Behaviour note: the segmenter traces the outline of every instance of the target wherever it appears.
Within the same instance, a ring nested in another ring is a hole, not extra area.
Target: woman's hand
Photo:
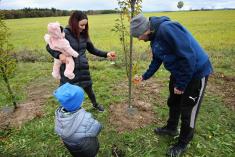
[[[66,64],[66,56],[64,54],[60,54],[59,56],[59,60],[63,63]]]
[[[179,90],[175,87],[174,90],[174,94],[180,95],[184,93],[183,91]]]
[[[107,55],[108,59],[113,60],[115,60],[116,56],[116,53],[113,51],[111,51],[107,53]]]

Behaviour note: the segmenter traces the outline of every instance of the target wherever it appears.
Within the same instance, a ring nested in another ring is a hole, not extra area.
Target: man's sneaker
[[[169,148],[169,149],[166,154],[167,156],[172,157],[178,157],[183,154],[186,150],[187,149],[187,145],[185,144],[180,143],[176,143],[176,144]]]
[[[96,105],[94,105],[92,106],[100,112],[103,112],[104,111],[104,107],[102,105],[98,104]]]
[[[177,129],[170,129],[166,126],[162,127],[154,129],[154,132],[159,135],[165,135],[174,136],[178,135],[178,133]]]

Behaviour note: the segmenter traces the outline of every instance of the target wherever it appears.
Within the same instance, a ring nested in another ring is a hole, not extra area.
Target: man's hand
[[[113,51],[111,51],[107,53],[107,55],[108,59],[113,60],[115,60],[116,56],[116,53]]]
[[[140,84],[143,80],[142,76],[135,75],[133,81],[134,84]]]
[[[59,56],[59,60],[63,63],[66,64],[66,56],[64,54],[60,54]]]
[[[174,94],[180,95],[184,93],[184,91],[178,90],[175,86],[174,89]]]

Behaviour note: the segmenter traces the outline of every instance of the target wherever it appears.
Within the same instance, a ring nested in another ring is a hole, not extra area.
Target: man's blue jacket
[[[149,79],[159,68],[163,62],[164,66],[171,74],[176,80],[175,87],[180,90],[184,91],[188,84],[192,79],[200,79],[212,73],[213,69],[208,56],[203,49],[195,39],[182,25],[177,22],[171,21],[168,17],[162,16],[164,17],[150,17],[150,29],[152,33],[151,41],[151,45],[153,58],[149,67],[147,71],[142,76],[144,80]]]

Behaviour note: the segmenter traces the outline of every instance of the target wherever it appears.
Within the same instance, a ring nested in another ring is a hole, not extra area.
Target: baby
[[[74,61],[72,57],[78,57],[78,53],[74,50],[71,47],[69,43],[65,38],[65,33],[64,35],[63,29],[58,22],[53,22],[55,23],[49,23],[48,26],[48,34],[45,35],[44,38],[46,42],[47,43],[48,43],[50,48],[54,50],[58,51],[65,55],[66,55],[66,68],[64,72],[64,75],[70,79],[73,79],[75,76],[74,72],[73,74],[74,68]],[[60,60],[56,59],[54,59],[54,62],[52,76],[57,79],[59,79],[61,78],[60,71],[60,67],[62,63]]]
[[[84,93],[83,89],[78,86],[67,83],[59,87],[54,93],[54,95],[60,103],[61,105],[55,112],[55,129],[56,133],[60,136],[64,144],[71,154],[75,157],[95,157],[98,152],[99,148],[99,142],[97,137],[100,132],[102,127],[100,123],[92,117],[91,113],[87,112],[81,107],[84,99]]]

